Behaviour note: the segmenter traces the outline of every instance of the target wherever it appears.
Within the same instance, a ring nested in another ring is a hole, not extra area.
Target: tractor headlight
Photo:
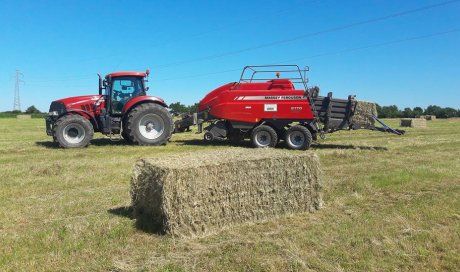
[[[58,111],[50,111],[48,114],[48,116],[58,116],[59,115]]]

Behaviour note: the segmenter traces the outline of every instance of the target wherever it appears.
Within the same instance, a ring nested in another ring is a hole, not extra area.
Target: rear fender
[[[124,106],[122,110],[122,114],[124,115],[130,111],[133,108],[143,103],[155,103],[167,108],[168,107],[164,100],[160,98],[152,96],[138,96],[140,97],[136,97],[128,101]]]

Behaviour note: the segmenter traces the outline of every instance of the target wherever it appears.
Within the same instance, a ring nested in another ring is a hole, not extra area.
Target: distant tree
[[[453,109],[454,108],[447,107],[442,109],[442,114],[445,115],[439,118],[449,118],[456,117],[458,114],[457,110]]]
[[[433,115],[440,118],[442,118],[444,117],[441,117],[442,113],[442,108],[438,106],[434,105],[429,105],[425,111],[425,114],[428,115]]]
[[[402,117],[407,118],[413,118],[414,116],[413,110],[410,108],[408,107],[404,109],[402,113]]]
[[[171,103],[169,106],[169,107],[173,112],[178,113],[184,113],[188,112],[188,108],[184,105],[179,102],[174,102],[176,103]]]
[[[198,103],[195,103],[195,104],[188,106],[188,109],[189,113],[193,113],[197,112],[198,107]]]
[[[378,104],[376,102],[376,108],[378,117],[383,118],[385,118],[385,116],[383,116],[382,107]]]
[[[28,114],[33,114],[42,113],[33,105],[29,107],[28,107],[26,111],[24,112]]]
[[[393,106],[383,106],[381,109],[382,114],[381,115],[382,118],[397,118],[402,116],[402,113],[401,113],[396,105],[391,105]],[[380,117],[380,114],[379,115]]]
[[[421,107],[414,107],[413,112],[414,117],[418,117],[422,115],[423,115],[424,111]]]

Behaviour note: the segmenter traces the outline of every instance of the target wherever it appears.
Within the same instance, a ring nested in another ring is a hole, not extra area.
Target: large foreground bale
[[[134,173],[131,184],[131,192],[134,215],[140,225],[153,227],[157,232],[168,233],[179,236],[193,236],[217,230],[223,227],[239,223],[256,221],[319,209],[321,202],[321,177],[319,158],[314,153],[267,149],[250,149],[232,148],[195,153],[175,155],[160,158],[142,159],[135,164]]]
[[[403,127],[422,128],[423,128],[427,127],[426,120],[427,119],[417,118],[402,118],[400,121],[400,126]]]
[[[378,116],[377,111],[376,104],[371,102],[361,101],[357,101],[356,104],[355,112],[353,116],[353,123],[360,126],[361,127],[373,127],[375,123],[375,121],[371,116],[371,115]]]

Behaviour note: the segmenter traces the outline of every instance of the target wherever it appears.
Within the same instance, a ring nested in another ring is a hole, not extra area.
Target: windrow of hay
[[[377,112],[377,108],[375,103],[363,101],[357,101],[356,104],[355,112],[353,116],[353,123],[360,126],[361,127],[373,127],[375,123],[375,121],[371,116],[371,115],[378,116]]]
[[[166,156],[161,158],[141,159],[135,164],[131,187],[132,206],[138,224],[153,227],[155,232],[168,233],[177,236],[193,236],[205,234],[238,223],[259,221],[291,214],[317,210],[321,205],[321,191],[322,185],[319,158],[314,153],[283,150],[230,148],[225,149]]]
[[[30,119],[33,117],[30,115],[24,114],[20,114],[15,117],[18,119]]]
[[[428,127],[427,126],[426,119],[418,118],[402,118],[400,121],[400,126],[403,127],[422,128]]]

